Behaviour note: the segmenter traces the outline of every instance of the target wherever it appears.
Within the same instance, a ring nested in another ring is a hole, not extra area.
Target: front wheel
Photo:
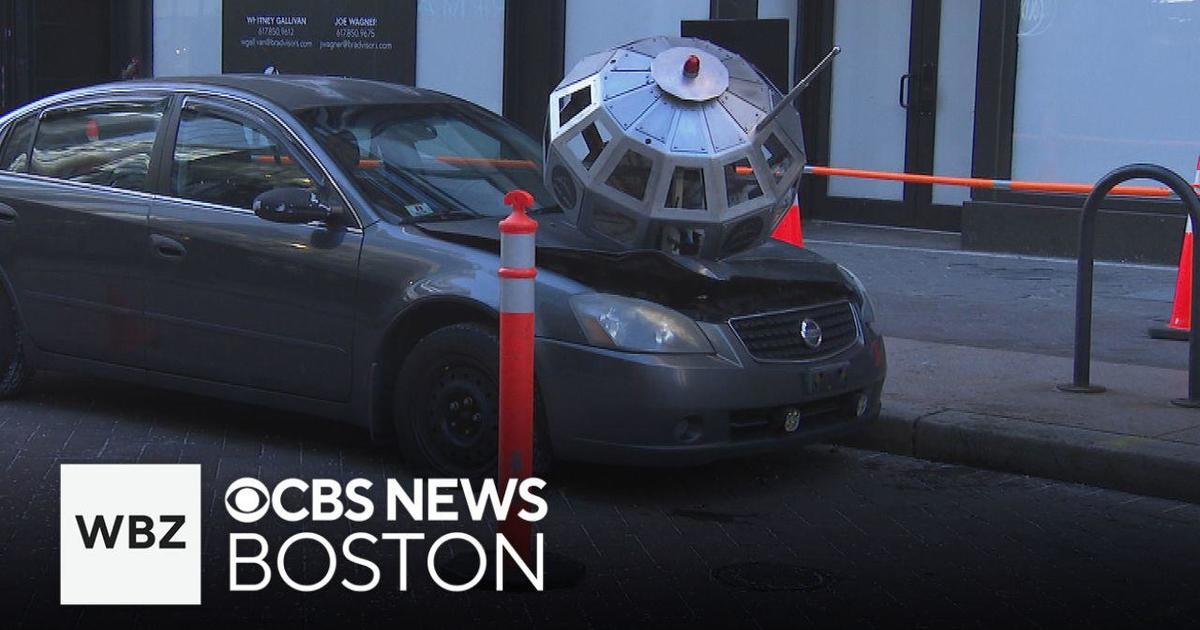
[[[420,340],[405,359],[395,384],[394,420],[401,450],[412,468],[445,476],[478,478],[496,475],[499,431],[499,345],[497,333],[490,327],[477,324],[457,324],[437,330]],[[540,473],[546,469],[548,461],[538,429],[535,433],[535,469]],[[535,418],[535,427],[541,428],[541,418]]]
[[[0,400],[17,396],[24,389],[34,372],[29,368],[22,349],[20,320],[14,306],[5,291],[0,287]]]

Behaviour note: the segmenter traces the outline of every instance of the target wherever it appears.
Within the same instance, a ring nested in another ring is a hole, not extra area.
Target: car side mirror
[[[273,222],[295,224],[329,220],[333,215],[331,207],[321,202],[317,193],[309,189],[294,187],[284,187],[270,190],[258,195],[253,202],[253,211],[258,217]]]

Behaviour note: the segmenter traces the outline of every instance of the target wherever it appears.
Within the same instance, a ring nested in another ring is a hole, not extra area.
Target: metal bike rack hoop
[[[1100,204],[1115,186],[1133,179],[1152,179],[1168,187],[1179,197],[1194,225],[1200,225],[1200,199],[1192,186],[1176,173],[1161,166],[1150,164],[1133,164],[1112,170],[1098,182],[1084,203],[1080,218],[1076,300],[1076,322],[1074,342],[1074,366],[1072,383],[1057,386],[1060,390],[1072,393],[1096,393],[1105,391],[1103,387],[1091,384],[1090,379],[1095,223]],[[1200,408],[1200,329],[1200,300],[1193,300],[1191,306],[1191,325],[1188,362],[1188,393],[1186,398],[1171,400],[1173,404],[1185,407]],[[1200,295],[1200,274],[1192,274],[1192,295]],[[1193,251],[1191,264],[1194,270],[1200,263],[1200,247]]]

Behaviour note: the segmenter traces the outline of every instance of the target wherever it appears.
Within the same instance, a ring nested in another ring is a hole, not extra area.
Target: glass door
[[[970,175],[974,121],[975,80],[980,0],[912,0],[906,3],[889,0],[835,0],[832,23],[825,25],[843,51],[833,65],[828,105],[828,164],[832,166],[881,171],[963,176]],[[954,187],[905,184],[898,182],[833,177],[816,188],[811,215],[828,220],[952,230],[958,230],[960,205],[969,198],[969,191]]]
[[[909,77],[910,24],[913,7],[906,2],[889,1],[837,0],[834,13],[834,40],[844,51],[835,59],[832,70],[831,105],[829,112],[830,136],[830,166],[888,171],[904,171],[905,153],[908,117],[899,90],[911,92]],[[867,201],[900,202],[905,198],[902,183],[861,179],[831,178],[828,184],[828,195],[834,199],[851,199]]]

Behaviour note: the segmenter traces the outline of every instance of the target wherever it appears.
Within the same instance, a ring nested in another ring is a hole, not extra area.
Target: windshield
[[[534,140],[509,123],[471,105],[456,103],[424,103],[416,104],[380,104],[312,108],[295,112],[379,209],[405,220],[415,221],[507,216],[511,209],[502,202],[507,192],[520,187],[535,196],[534,211],[555,208],[551,197],[543,187],[540,149]]]

